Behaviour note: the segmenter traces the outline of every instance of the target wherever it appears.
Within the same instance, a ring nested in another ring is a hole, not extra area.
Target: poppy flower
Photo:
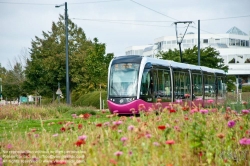
[[[83,125],[82,124],[78,124],[78,128],[79,130],[82,129]]]
[[[86,140],[81,140],[83,139],[79,140],[76,142],[75,141],[75,145],[79,147],[87,142],[84,141]]]
[[[175,141],[173,140],[167,140],[165,143],[169,145],[175,144]]]
[[[161,125],[163,126],[158,126],[158,129],[163,130],[167,129],[166,128],[166,126],[165,126]]]
[[[96,127],[102,127],[102,123],[98,123],[97,125],[96,123]]]
[[[188,111],[189,109],[189,107],[187,106],[185,106],[183,107],[182,108],[183,111]]]
[[[220,134],[217,134],[217,137],[221,139],[222,139],[226,136],[222,133],[218,133]]]
[[[110,163],[111,163],[115,165],[117,164],[117,161],[113,159],[110,159]]]
[[[171,113],[175,113],[177,111],[174,109],[170,109],[169,112]]]
[[[85,113],[83,116],[84,119],[89,119],[91,115],[92,114]]]
[[[63,126],[60,130],[63,132],[67,131],[66,130],[65,126],[64,128]]]

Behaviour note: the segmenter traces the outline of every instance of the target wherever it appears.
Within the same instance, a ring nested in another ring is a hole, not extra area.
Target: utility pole
[[[176,31],[176,37],[178,46],[179,44],[180,56],[180,60],[182,64],[183,62],[182,53],[181,48],[181,44],[185,35],[187,30],[189,26],[190,23],[191,25],[192,21],[177,21],[179,22],[174,22]],[[184,34],[182,35],[184,36],[178,36],[177,24],[179,23],[184,23],[184,24],[188,23],[188,25]]]
[[[2,99],[2,78],[0,78],[0,102]]]
[[[69,62],[68,47],[68,21],[67,6],[67,2],[66,2],[63,4],[54,6],[57,8],[63,6],[65,6],[65,31],[66,41],[65,46],[66,44],[66,101],[69,106],[71,104],[70,99],[70,92],[69,88],[70,90],[69,75]]]
[[[200,66],[200,20],[198,20],[198,66]]]

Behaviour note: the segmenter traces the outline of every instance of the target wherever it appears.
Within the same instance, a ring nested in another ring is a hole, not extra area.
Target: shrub
[[[242,92],[250,92],[250,86],[248,85],[246,86],[242,86]]]
[[[79,106],[87,107],[92,106],[96,108],[100,108],[100,92],[98,91],[93,91],[95,92],[91,92],[80,96],[79,99],[74,102],[74,105]],[[104,103],[106,109],[107,107],[107,103],[106,101],[107,97],[107,93],[106,91],[102,91],[101,96],[102,94],[102,100],[104,100]]]

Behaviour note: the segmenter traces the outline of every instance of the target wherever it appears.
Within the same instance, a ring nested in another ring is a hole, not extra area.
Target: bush
[[[248,86],[242,86],[242,92],[250,92],[250,86],[246,85]]]
[[[96,108],[100,108],[100,92],[98,91],[93,91],[95,92],[91,92],[80,96],[79,99],[74,102],[74,105],[77,106],[82,106],[87,107],[91,106]],[[107,107],[107,103],[106,101],[107,97],[107,93],[106,91],[102,91],[101,96],[102,94],[102,100],[104,100],[104,106],[106,110]]]

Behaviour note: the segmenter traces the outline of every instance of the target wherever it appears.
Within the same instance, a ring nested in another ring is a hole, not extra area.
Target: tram
[[[136,55],[129,55],[127,56],[121,56],[113,58],[110,63],[108,73],[108,84],[107,99],[108,107],[111,113],[116,112],[119,114],[132,114],[131,109],[134,113],[139,114],[139,106],[143,105],[146,110],[153,108],[157,101],[161,101],[162,106],[164,107],[174,103],[181,103],[201,105],[205,107],[210,103],[216,104],[224,102],[226,95],[226,90],[225,85],[226,73],[222,70],[176,62],[175,61],[158,59]]]

